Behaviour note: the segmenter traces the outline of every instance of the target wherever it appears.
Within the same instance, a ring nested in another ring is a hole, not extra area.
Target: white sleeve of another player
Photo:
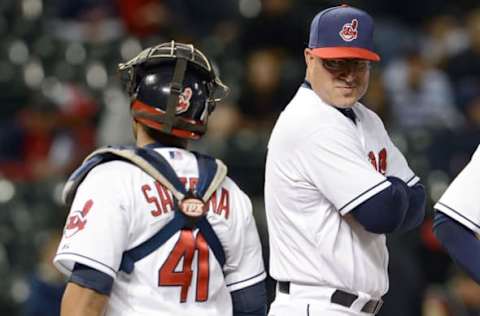
[[[115,277],[119,267],[122,255],[127,243],[128,229],[128,214],[126,214],[128,190],[122,185],[122,181],[118,181],[118,174],[126,168],[126,162],[109,162],[96,167],[86,177],[77,190],[58,250],[54,262],[55,266],[66,275],[70,274],[76,262],[86,265]]]
[[[477,233],[480,233],[480,154],[480,149],[477,150],[471,161],[467,165],[453,181],[437,203],[435,204],[434,208],[459,222]]]
[[[358,137],[353,130],[345,126],[329,126],[319,131],[303,142],[294,155],[299,164],[299,170],[305,178],[309,179],[336,208],[343,216],[358,205],[391,185],[384,176],[375,170],[368,160],[368,157],[361,145]]]
[[[232,195],[231,214],[232,214],[230,232],[230,242],[226,250],[226,263],[224,268],[225,280],[228,289],[232,292],[255,284],[265,279],[266,277],[262,255],[261,244],[252,211],[252,205],[250,200],[235,184],[236,190]]]

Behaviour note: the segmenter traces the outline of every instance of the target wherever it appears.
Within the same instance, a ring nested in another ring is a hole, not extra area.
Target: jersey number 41
[[[209,269],[209,251],[208,244],[200,232],[195,237],[192,230],[181,230],[180,236],[169,256],[160,269],[158,283],[159,286],[181,286],[180,302],[186,302],[189,288],[191,284],[193,272],[192,269],[192,263],[195,251],[198,251],[197,266],[197,276],[196,301],[206,301],[208,297]],[[176,268],[183,258],[183,262],[181,271],[176,271]]]

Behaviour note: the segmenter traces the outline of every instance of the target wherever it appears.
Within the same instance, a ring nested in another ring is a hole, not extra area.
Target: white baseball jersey
[[[449,216],[478,234],[480,234],[480,149],[479,145],[471,160],[463,170],[459,174],[444,193],[438,202],[434,206],[435,209]]]
[[[269,141],[265,185],[265,199],[270,248],[270,274],[277,280],[330,287],[367,293],[373,297],[381,297],[388,289],[388,277],[387,273],[388,255],[385,235],[369,233],[348,213],[355,207],[389,186],[386,176],[391,175],[400,178],[410,186],[419,181],[409,167],[404,157],[391,141],[381,121],[376,114],[358,102],[352,107],[356,117],[356,124],[332,106],[326,104],[309,88],[302,86],[277,120]]]
[[[54,263],[59,270],[69,276],[75,262],[92,267],[113,277],[115,281],[108,304],[106,315],[122,316],[149,315],[208,315],[217,316],[232,315],[231,292],[257,283],[265,278],[259,238],[252,213],[251,200],[227,177],[210,200],[207,218],[222,244],[226,259],[223,270],[203,237],[197,230],[182,230],[176,233],[157,250],[136,263],[134,271],[130,274],[119,272],[122,253],[140,244],[151,237],[173,218],[173,197],[167,189],[135,165],[119,160],[101,164],[92,170],[80,185],[75,196],[60,245]],[[195,157],[190,151],[174,148],[155,148],[170,163],[187,188],[195,186],[198,178],[198,169]]]

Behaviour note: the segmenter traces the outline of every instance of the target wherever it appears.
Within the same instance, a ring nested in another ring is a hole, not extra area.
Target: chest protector
[[[89,155],[82,164],[70,177],[65,186],[62,197],[66,205],[70,208],[74,198],[77,188],[86,176],[95,166],[109,161],[120,160],[136,165],[163,185],[172,193],[174,202],[174,217],[154,235],[139,245],[124,252],[119,270],[130,274],[134,269],[135,262],[147,256],[163,245],[166,241],[178,231],[184,229],[193,229],[198,228],[221,266],[225,264],[225,256],[223,248],[218,238],[206,217],[208,209],[207,202],[220,186],[227,174],[227,167],[220,160],[194,152],[198,164],[199,176],[196,188],[191,188],[187,190],[167,160],[153,149],[147,148],[119,146],[120,147],[106,147],[98,149]]]

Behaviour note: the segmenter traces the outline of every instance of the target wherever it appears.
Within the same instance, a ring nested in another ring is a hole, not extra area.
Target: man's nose
[[[356,73],[354,68],[350,66],[345,68],[340,75],[340,78],[348,82],[354,81],[356,76]]]

